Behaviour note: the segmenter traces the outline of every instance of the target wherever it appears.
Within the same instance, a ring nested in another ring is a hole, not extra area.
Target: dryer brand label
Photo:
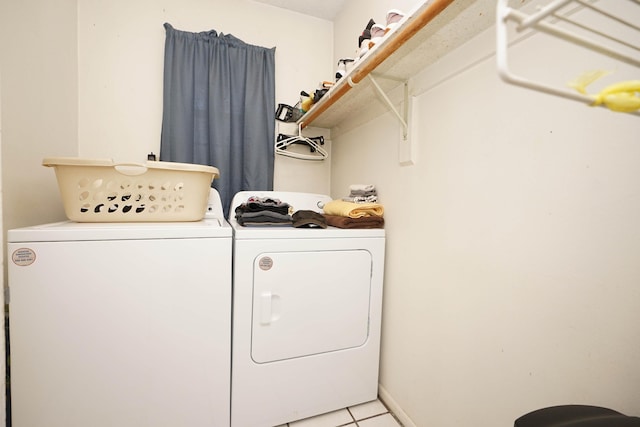
[[[32,249],[28,248],[19,248],[12,253],[12,259],[13,263],[19,266],[28,266],[34,263],[36,259],[36,254]]]
[[[259,259],[259,268],[265,271],[266,271],[270,270],[273,266],[273,259],[267,256],[265,256]]]

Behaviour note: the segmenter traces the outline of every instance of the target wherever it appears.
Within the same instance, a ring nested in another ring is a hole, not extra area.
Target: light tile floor
[[[289,423],[278,427],[403,427],[380,400],[375,400],[366,403],[301,420]]]

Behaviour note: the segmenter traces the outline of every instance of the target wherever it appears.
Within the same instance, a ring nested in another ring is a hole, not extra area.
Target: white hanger
[[[315,141],[302,135],[302,121],[298,126],[298,135],[293,136],[276,142],[275,147],[275,152],[278,154],[294,158],[305,160],[323,160],[328,158],[328,152],[325,150]],[[295,143],[304,143],[311,147],[313,154],[308,154],[287,150],[288,147]]]

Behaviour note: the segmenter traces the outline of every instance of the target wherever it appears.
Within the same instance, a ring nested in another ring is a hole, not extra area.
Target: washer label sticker
[[[28,248],[19,248],[12,253],[12,259],[13,263],[19,266],[28,266],[34,263],[36,259],[36,253],[32,249]]]

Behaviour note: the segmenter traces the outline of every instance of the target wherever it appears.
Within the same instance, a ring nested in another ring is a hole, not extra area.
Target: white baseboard
[[[379,394],[379,398],[396,417],[404,427],[417,427],[415,423],[413,422],[392,397],[383,386],[379,384],[378,392]]]

